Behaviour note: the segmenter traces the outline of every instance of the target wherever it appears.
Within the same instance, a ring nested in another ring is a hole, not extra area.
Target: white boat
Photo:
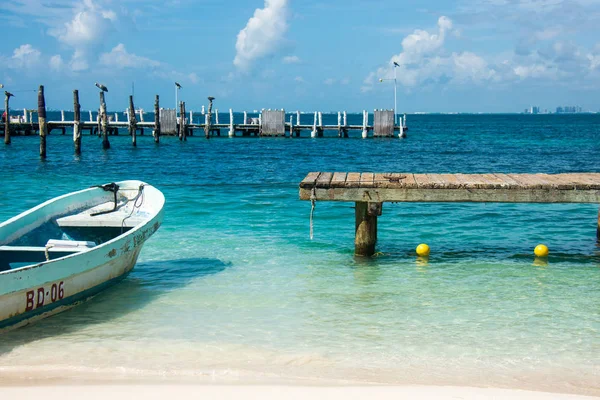
[[[164,196],[157,188],[139,181],[123,181],[78,191],[49,200],[0,224],[0,331],[18,327],[65,310],[123,279],[133,268],[144,243],[161,225],[163,216]]]

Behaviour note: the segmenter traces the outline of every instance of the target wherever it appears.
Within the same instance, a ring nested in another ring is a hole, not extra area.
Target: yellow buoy
[[[549,253],[549,250],[547,246],[543,244],[540,244],[536,246],[534,250],[534,254],[538,257],[547,257]]]
[[[421,257],[425,257],[429,256],[430,252],[430,247],[426,244],[422,243],[417,246],[416,251],[417,255]]]

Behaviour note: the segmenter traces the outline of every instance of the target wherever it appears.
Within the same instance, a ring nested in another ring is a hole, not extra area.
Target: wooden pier
[[[342,112],[338,113],[338,125],[327,125],[322,123],[322,117],[315,117],[315,123],[311,125],[305,124],[297,124],[301,114],[296,114],[296,123],[291,117],[289,123],[282,120],[275,124],[270,123],[271,116],[285,115],[284,111],[265,110],[260,113],[261,117],[251,123],[219,123],[217,116],[214,122],[209,122],[206,114],[201,114],[205,119],[205,123],[194,123],[194,112],[182,113],[187,117],[182,119],[180,114],[176,117],[175,110],[167,109],[160,109],[158,118],[151,122],[144,122],[142,113],[133,125],[128,115],[120,121],[117,114],[107,114],[106,128],[108,136],[118,135],[120,130],[126,130],[130,136],[134,126],[136,133],[144,134],[145,129],[154,132],[158,131],[162,136],[194,136],[197,130],[203,133],[208,130],[209,136],[248,137],[252,136],[271,137],[301,137],[303,132],[309,132],[311,138],[324,137],[324,131],[335,131],[340,138],[350,138],[350,132],[357,132],[362,138],[375,137],[392,137],[396,136],[405,137],[408,130],[405,116],[401,125],[384,125],[379,123],[380,118],[371,125],[367,124],[368,115],[363,114],[364,123],[360,125],[348,125],[346,117],[341,121]],[[63,111],[61,120],[46,121],[49,134],[55,131],[65,134],[68,128],[72,129],[77,124],[79,134],[86,131],[91,135],[96,135],[100,133],[102,124],[98,117],[94,119],[89,111],[80,111],[81,117],[89,113],[87,120],[82,119],[75,121],[65,120]],[[39,122],[32,122],[31,112],[28,118],[17,118],[13,116],[9,126],[10,136],[35,135],[39,133]],[[374,117],[387,112],[375,110]],[[0,122],[1,131],[5,130],[6,122]],[[230,121],[233,121],[232,116],[230,111]]]
[[[374,254],[377,237],[377,218],[382,212],[382,202],[484,202],[507,203],[600,203],[600,173],[530,174],[506,174],[500,173],[478,174],[439,174],[311,172],[300,182],[300,200],[321,201],[334,201],[355,202],[355,254],[359,256],[370,256]],[[597,237],[600,241],[600,213],[598,214]]]

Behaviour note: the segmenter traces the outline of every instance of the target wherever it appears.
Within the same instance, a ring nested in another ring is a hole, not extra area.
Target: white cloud
[[[247,24],[237,35],[236,48],[236,55],[233,62],[236,67],[243,70],[247,70],[252,64],[256,60],[271,54],[276,51],[283,41],[284,35],[288,28],[287,18],[289,13],[288,6],[288,0],[265,0],[265,4],[264,8],[255,10],[253,17],[250,18]]]
[[[88,70],[89,66],[85,52],[84,52],[80,50],[76,50],[73,55],[69,64],[70,67],[72,71],[77,72]]]
[[[328,78],[324,80],[323,83],[324,84],[329,86],[337,84],[341,85],[345,85],[349,84],[350,81],[349,78],[335,79],[337,78]]]
[[[200,80],[197,74],[195,73],[191,73],[189,74],[188,75],[188,79],[194,84],[200,83],[199,82]]]
[[[471,52],[466,51],[459,53],[455,52],[449,53],[445,48],[446,40],[449,33],[453,32],[453,22],[448,18],[443,16],[438,19],[436,32],[431,33],[425,30],[417,29],[402,40],[402,52],[391,57],[385,65],[372,72],[365,78],[361,91],[366,92],[373,89],[374,85],[378,82],[380,78],[391,79],[396,76],[399,84],[409,87],[428,85],[434,83],[457,83],[473,82],[480,83],[498,79],[497,73],[493,66],[488,65],[485,59]],[[399,67],[394,67],[394,63],[398,63]]]
[[[64,66],[64,62],[61,56],[59,55],[55,55],[50,58],[49,65],[52,70],[56,71],[60,71],[62,70]]]
[[[41,52],[33,47],[31,44],[24,44],[14,50],[11,60],[13,66],[17,68],[32,68],[38,65],[40,61],[41,57]]]
[[[454,65],[453,72],[453,80],[456,82],[467,82],[471,80],[475,82],[482,82],[492,80],[496,75],[496,71],[490,68],[484,59],[471,52],[464,52],[460,54],[454,53],[452,55],[452,60]]]
[[[295,81],[299,83],[303,83],[305,82],[304,78],[300,76],[296,76],[294,79],[294,81]]]
[[[103,9],[91,0],[84,0],[76,9],[72,19],[61,26],[50,30],[50,34],[56,37],[62,42],[77,49],[96,44],[105,39],[106,35],[115,28],[114,24],[118,18],[114,11]]]
[[[589,70],[594,70],[600,67],[600,54],[588,54],[587,57],[590,63],[589,68],[591,69]]]
[[[157,67],[161,64],[159,62],[148,58],[129,53],[127,51],[124,44],[120,43],[111,50],[111,52],[101,54],[100,59],[100,64],[117,69],[134,68],[140,68]]]
[[[519,65],[514,67],[514,72],[520,79],[533,78],[548,77],[548,70],[546,66],[539,64],[534,65]]]
[[[299,57],[294,55],[295,56],[287,56],[282,59],[283,63],[287,64],[291,64],[300,63],[300,59]]]

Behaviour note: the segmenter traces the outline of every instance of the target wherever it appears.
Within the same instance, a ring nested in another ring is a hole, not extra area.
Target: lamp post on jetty
[[[397,122],[397,82],[396,67],[400,66],[397,62],[393,62],[394,70],[394,76],[393,80],[394,82],[394,124],[398,123]],[[391,80],[393,79],[388,79],[380,78],[379,81],[382,82],[386,80]]]

